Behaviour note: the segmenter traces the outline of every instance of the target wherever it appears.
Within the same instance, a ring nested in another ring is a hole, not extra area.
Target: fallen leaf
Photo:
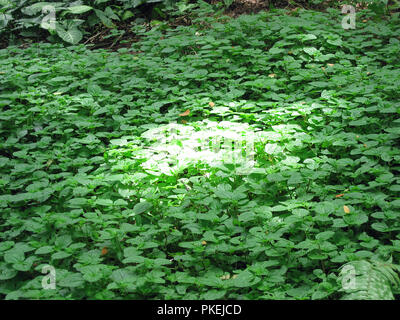
[[[350,210],[348,206],[344,205],[343,208],[343,209],[346,214],[350,213]]]
[[[271,74],[267,75],[271,78],[277,77],[275,76],[277,75],[273,73]]]
[[[215,103],[213,102],[209,102],[209,106],[212,107],[216,106],[215,105]]]
[[[334,197],[339,198],[345,195],[343,194],[339,194]]]
[[[178,115],[182,117],[184,116],[188,116],[190,114],[190,110],[189,109],[184,112],[180,114]]]
[[[206,245],[207,243],[207,242],[203,240],[201,243],[202,245]]]
[[[107,247],[104,247],[101,251],[101,256],[103,256],[107,254],[108,252],[108,251]]]
[[[331,67],[335,66],[333,65],[335,64],[328,63],[327,65]]]

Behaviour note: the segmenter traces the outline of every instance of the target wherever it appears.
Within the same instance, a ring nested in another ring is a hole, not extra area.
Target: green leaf
[[[132,272],[126,269],[119,269],[112,272],[111,278],[114,282],[123,284],[127,284],[134,283],[134,282],[136,279]]]
[[[216,300],[223,299],[226,293],[226,290],[219,290],[211,289],[213,290],[208,290],[207,292],[203,294],[202,299],[207,300]]]
[[[4,263],[0,263],[0,280],[8,280],[14,278],[18,273],[18,271],[12,268],[8,265]]]
[[[312,56],[317,55],[315,54],[319,53],[319,50],[315,49],[317,48],[311,47],[305,47],[307,48],[303,48],[303,51]]]
[[[140,214],[149,210],[153,205],[150,203],[146,201],[142,201],[144,202],[137,203],[134,207],[133,209],[135,213],[136,214]]]
[[[66,30],[62,28],[62,27],[57,24],[56,29],[56,31],[59,37],[66,42],[73,44],[76,44],[80,42],[83,36],[81,30],[80,32],[77,28],[73,28]]]
[[[13,264],[14,263],[20,263],[24,261],[25,260],[25,256],[24,251],[20,250],[14,248],[8,251],[4,254],[4,260],[5,262]]]
[[[277,144],[271,144],[267,143],[265,146],[265,149],[264,149],[267,154],[278,154],[283,152],[283,148],[281,147]]]
[[[332,231],[326,231],[324,232],[319,233],[316,235],[316,239],[319,240],[324,241],[332,237],[335,233]]]
[[[32,256],[31,256],[26,259],[26,260],[19,262],[17,262],[13,264],[13,268],[16,270],[25,272],[30,270],[34,261],[36,260],[36,257]]]
[[[56,260],[58,260],[66,258],[70,256],[71,256],[71,254],[63,251],[61,251],[54,253],[51,257],[51,259]]]
[[[94,9],[95,13],[100,20],[106,27],[110,28],[114,28],[116,27],[112,21],[103,11],[96,9]]]
[[[94,202],[98,205],[103,206],[113,206],[113,201],[109,199],[96,199],[96,202]]]
[[[77,14],[81,14],[91,10],[92,8],[91,6],[83,5],[76,5],[78,6],[73,6],[68,8],[68,10],[70,13]]]
[[[84,266],[79,269],[83,276],[83,279],[89,282],[96,282],[100,280],[103,276],[103,271],[102,273],[103,267],[102,265],[91,265],[89,266]]]
[[[82,287],[84,283],[84,280],[81,274],[68,272],[68,274],[64,277],[61,280],[57,281],[57,285],[61,286],[59,287],[75,288]]]
[[[53,246],[44,246],[40,248],[38,248],[35,252],[35,254],[47,254],[53,252],[54,250]]]

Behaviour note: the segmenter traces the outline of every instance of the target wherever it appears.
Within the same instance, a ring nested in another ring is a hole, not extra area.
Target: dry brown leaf
[[[108,252],[108,251],[107,247],[104,247],[101,251],[101,256],[103,256],[107,254]]]
[[[190,114],[190,110],[189,109],[184,112],[180,114],[178,115],[182,117],[184,116],[188,116]]]
[[[209,102],[209,106],[212,107],[216,106],[215,105],[215,103],[213,102]]]

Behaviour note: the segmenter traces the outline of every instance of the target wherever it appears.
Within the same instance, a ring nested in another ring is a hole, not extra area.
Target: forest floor
[[[356,29],[343,29],[341,23],[343,17],[338,9],[322,12],[299,9],[237,16],[193,16],[191,23],[170,27],[167,23],[138,27],[134,33],[141,39],[128,46],[93,50],[84,45],[66,46],[60,44],[38,43],[24,48],[10,47],[0,50],[0,133],[0,297],[8,299],[328,299],[351,298],[391,299],[398,296],[398,274],[400,259],[400,151],[399,147],[400,129],[400,23],[398,19],[375,20],[369,12],[359,12]],[[50,266],[57,274],[57,290],[42,290],[43,268]],[[345,264],[357,271],[357,288],[345,289],[341,271]]]

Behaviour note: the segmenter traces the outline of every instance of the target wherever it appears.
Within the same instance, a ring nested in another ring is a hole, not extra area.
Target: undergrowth
[[[400,23],[398,19],[374,23],[366,14],[358,13],[357,29],[343,30],[340,24],[342,17],[337,9],[324,13],[299,10],[288,15],[283,11],[240,16],[237,20],[226,17],[197,18],[191,26],[179,26],[173,29],[157,24],[149,31],[136,28],[142,40],[117,52],[86,49],[84,45],[66,47],[41,43],[22,50],[14,46],[0,51],[0,173],[0,240],[0,297],[8,299],[344,299],[340,269],[345,264],[365,263],[367,275],[370,264],[392,260],[393,265],[399,264],[400,237],[399,158]],[[258,135],[253,154],[254,164],[246,174],[238,174],[234,165],[225,162],[209,163],[198,155],[181,151],[197,142],[191,137],[211,127],[227,136],[237,129],[245,137]],[[42,290],[42,269],[46,264],[56,269],[56,290]],[[165,141],[165,131],[172,123],[177,128],[174,140]],[[391,287],[378,276],[377,285]]]

